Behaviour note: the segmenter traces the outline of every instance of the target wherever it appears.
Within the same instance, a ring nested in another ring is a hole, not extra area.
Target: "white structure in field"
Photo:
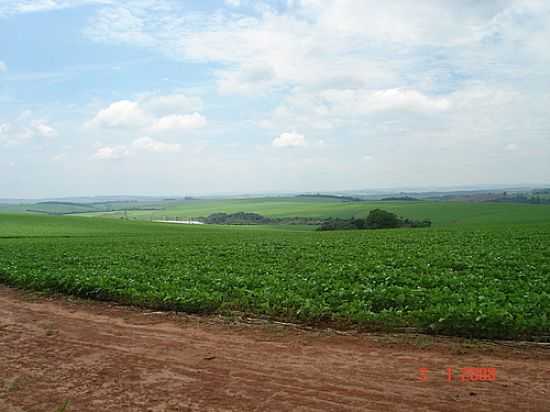
[[[176,216],[175,220],[171,220],[167,218],[163,218],[162,220],[152,220],[152,222],[159,223],[163,223],[182,224],[187,224],[200,225],[204,224],[203,222],[191,220],[190,218],[183,220],[179,220]]]

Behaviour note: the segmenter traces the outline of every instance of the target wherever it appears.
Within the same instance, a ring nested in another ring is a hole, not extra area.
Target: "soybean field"
[[[60,217],[25,214],[0,214],[0,281],[13,286],[40,291],[61,293],[102,300],[110,300],[147,307],[198,313],[244,314],[287,321],[376,330],[408,330],[473,337],[547,339],[550,334],[550,224],[548,207],[523,205],[523,216],[513,207],[503,222],[493,214],[489,224],[480,223],[482,215],[466,224],[448,222],[424,229],[409,229],[320,232],[289,227],[278,228],[204,225],[200,226],[158,224],[147,222],[78,217]]]

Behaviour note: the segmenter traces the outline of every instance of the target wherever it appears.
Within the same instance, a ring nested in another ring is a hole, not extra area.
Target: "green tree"
[[[371,229],[384,228],[396,228],[401,226],[401,221],[397,215],[393,213],[379,209],[375,209],[370,212],[366,219],[366,226]]]

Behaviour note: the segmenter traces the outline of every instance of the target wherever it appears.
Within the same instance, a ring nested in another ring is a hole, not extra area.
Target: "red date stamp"
[[[497,372],[495,367],[467,367],[458,369],[458,374],[455,374],[455,369],[451,368],[447,368],[447,381],[450,382],[456,381],[465,382],[496,381]],[[418,368],[418,373],[417,381],[421,382],[425,382],[429,381],[429,374],[430,370],[427,368]]]

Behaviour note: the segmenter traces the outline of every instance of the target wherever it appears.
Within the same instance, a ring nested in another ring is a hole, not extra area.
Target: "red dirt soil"
[[[550,411],[550,348],[543,346],[470,341],[415,335],[342,334],[327,330],[314,330],[267,323],[232,322],[216,317],[202,317],[145,311],[112,304],[62,298],[45,298],[0,286],[0,411],[57,411],[69,400],[68,411],[381,411]],[[460,368],[488,367],[497,369],[497,379],[491,382],[460,382]],[[418,380],[419,368],[428,368],[428,380],[424,382]],[[454,368],[454,381],[447,381],[447,368]]]

